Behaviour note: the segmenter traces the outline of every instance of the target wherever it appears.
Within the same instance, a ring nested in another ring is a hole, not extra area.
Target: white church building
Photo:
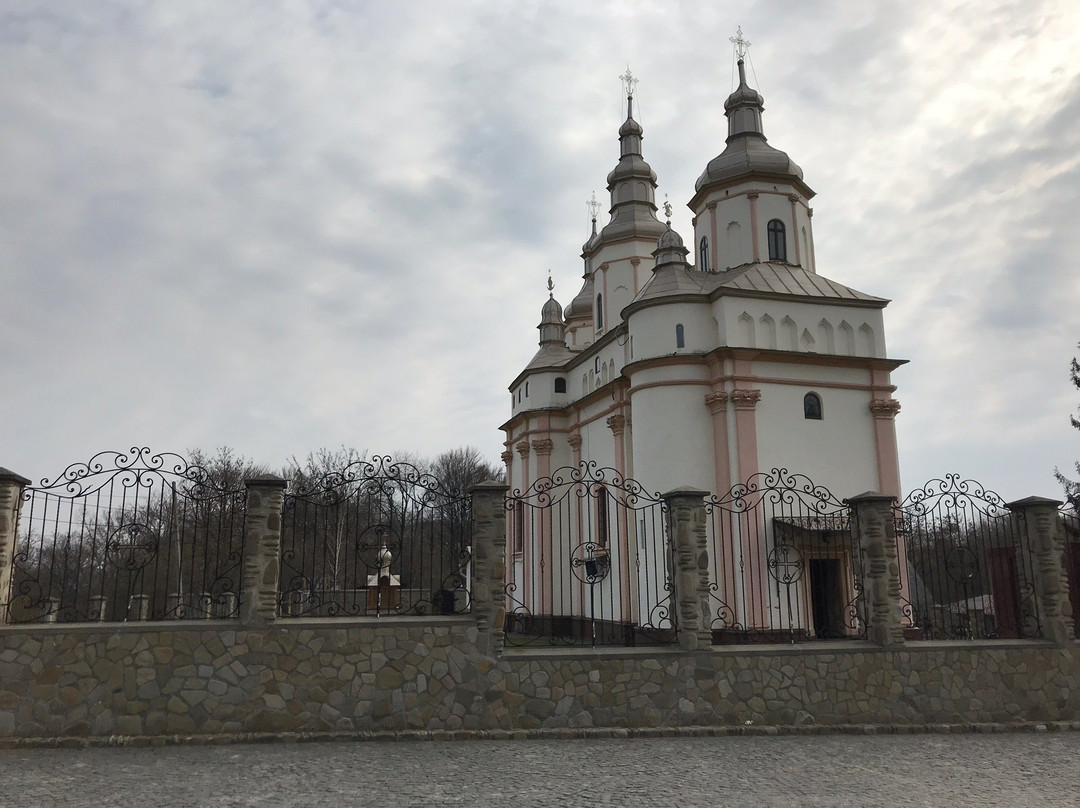
[[[747,83],[743,58],[738,59],[739,85],[724,103],[729,131],[723,151],[705,164],[688,204],[693,213],[690,243],[657,217],[657,176],[642,155],[643,128],[633,117],[633,82],[627,71],[627,117],[619,130],[620,158],[607,178],[611,220],[598,230],[594,212],[592,235],[583,246],[584,283],[565,310],[551,295],[542,308],[538,352],[511,383],[512,414],[503,426],[510,489],[523,492],[561,467],[592,463],[639,482],[646,492],[663,492],[685,486],[723,496],[732,486],[777,467],[800,473],[841,499],[871,490],[899,496],[900,484],[894,418],[899,409],[890,373],[904,362],[887,357],[883,315],[887,301],[826,278],[816,264],[810,202],[814,195],[797,163],[767,142],[763,126],[763,97]],[[510,580],[520,580],[530,565],[529,548],[517,538]],[[528,610],[549,613],[557,604],[537,604],[533,593]],[[628,591],[635,588],[627,572],[621,585]]]

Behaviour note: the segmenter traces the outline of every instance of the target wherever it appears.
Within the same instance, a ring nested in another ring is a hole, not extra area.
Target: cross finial
[[[600,208],[600,204],[597,199],[594,191],[593,191],[589,200],[585,201],[589,210],[592,221],[595,222]]]
[[[632,98],[634,93],[635,88],[638,81],[631,73],[629,66],[627,66],[626,72],[618,77],[623,83],[624,89],[628,98]]]
[[[734,45],[738,59],[743,60],[748,52],[748,48],[752,43],[745,39],[740,24],[737,28],[737,32],[735,37],[730,37],[729,40]]]
[[[667,194],[665,194],[665,200],[663,204],[663,210],[667,221],[668,227],[671,223],[671,218],[673,210]]]
[[[547,287],[549,291],[549,298],[553,296],[553,291],[554,285],[551,274],[551,270],[549,268],[548,273]]]

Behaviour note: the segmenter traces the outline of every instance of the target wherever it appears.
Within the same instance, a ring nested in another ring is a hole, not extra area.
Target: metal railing
[[[238,616],[244,540],[244,490],[226,490],[202,467],[190,464],[179,455],[135,447],[126,452],[102,451],[84,463],[72,464],[60,475],[24,489],[18,543],[14,554],[10,598],[6,606],[7,622],[58,622],[230,618]]]
[[[811,639],[864,638],[868,627],[863,588],[864,571],[862,557],[851,530],[851,509],[828,491],[802,475],[775,468],[767,473],[758,473],[721,496],[706,499],[710,544],[713,643],[793,642]]]
[[[1027,540],[1023,513],[1010,511],[1002,498],[977,482],[959,479],[959,475],[949,474],[909,493],[895,509],[896,530],[902,591],[902,606],[908,639],[1032,638],[1042,636],[1034,580],[1032,548]]]
[[[507,500],[508,546],[506,642],[512,646],[534,643],[600,645],[670,644],[677,638],[672,598],[671,551],[667,533],[665,505],[658,494],[649,494],[635,481],[590,462],[575,467],[565,467],[533,483],[526,491],[515,491]]]
[[[375,456],[309,481],[300,480],[284,497],[279,582],[279,615],[283,617],[353,615],[461,613],[470,609],[471,498],[453,493],[442,481],[406,462],[394,462],[390,456]]]

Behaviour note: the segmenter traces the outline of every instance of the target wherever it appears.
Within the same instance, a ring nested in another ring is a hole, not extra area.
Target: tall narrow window
[[[529,382],[526,382],[525,387],[525,397],[528,397],[529,393]]]
[[[684,326],[681,324],[677,324],[675,329],[676,333],[676,338],[677,348],[685,348],[685,343]]]
[[[525,526],[525,506],[523,502],[516,501],[512,503],[514,508],[514,522],[513,553],[523,553]]]
[[[597,331],[603,328],[603,307],[602,294],[598,294],[596,304],[597,313],[596,316]]]
[[[702,237],[699,248],[699,270],[703,272],[710,272],[709,255],[709,247],[707,237]]]
[[[554,381],[554,393],[566,393],[566,379],[563,377],[557,377]]]
[[[781,220],[775,219],[769,222],[767,226],[769,256],[769,260],[787,262],[785,227]]]
[[[608,510],[607,492],[605,486],[599,486],[596,491],[597,503],[597,534],[595,544],[601,548],[606,548],[608,544],[609,529]]]
[[[804,418],[812,420],[823,420],[822,402],[820,397],[817,393],[809,392],[804,397]]]

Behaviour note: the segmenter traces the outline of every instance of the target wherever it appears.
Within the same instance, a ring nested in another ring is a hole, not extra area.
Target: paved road
[[[135,808],[246,808],[250,806],[466,806],[510,808],[536,806],[754,806],[861,806],[1007,806],[1014,808],[1080,805],[1080,733],[1042,734],[874,736],[814,736],[371,743],[326,743],[0,751],[0,806],[26,808],[61,806],[131,806]]]

